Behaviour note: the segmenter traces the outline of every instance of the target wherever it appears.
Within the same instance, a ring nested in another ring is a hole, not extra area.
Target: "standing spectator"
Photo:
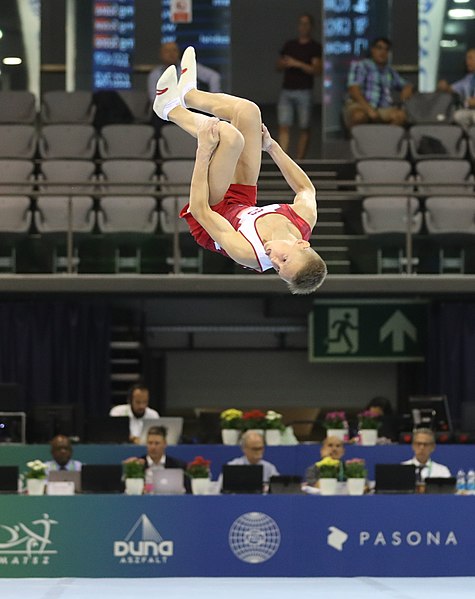
[[[447,478],[451,476],[450,470],[446,466],[433,461],[431,455],[436,447],[435,436],[432,430],[427,428],[421,428],[415,430],[413,434],[412,448],[414,452],[414,456],[410,459],[401,463],[407,465],[414,465],[416,468],[416,476],[419,483],[429,477],[434,477]]]
[[[374,40],[371,45],[369,58],[351,62],[347,85],[348,97],[344,109],[344,119],[346,126],[350,128],[358,124],[375,123],[386,123],[396,125],[404,125],[406,121],[406,114],[403,108],[396,105],[393,95],[393,91],[399,91],[401,102],[407,99],[413,94],[413,85],[403,78],[389,64],[389,57],[392,44],[390,40],[380,36]]]
[[[177,67],[177,74],[179,79],[181,72],[181,67],[180,62],[181,54],[178,46],[176,42],[161,43],[159,54],[159,64],[149,73],[147,88],[152,105],[156,97],[156,85],[158,80],[169,66],[174,65]],[[216,93],[221,91],[221,75],[216,71],[197,62],[196,67],[197,78],[200,89],[211,92]],[[152,120],[151,122],[154,127],[157,137],[160,137],[161,128],[164,122],[152,111]]]
[[[313,91],[314,77],[322,73],[322,45],[312,38],[312,31],[314,23],[313,17],[308,14],[304,14],[299,17],[298,26],[298,38],[287,41],[282,48],[277,64],[277,70],[285,72],[277,109],[279,129],[278,141],[284,152],[288,152],[290,140],[290,129],[293,124],[295,113],[298,119],[299,135],[296,157],[298,161],[306,157],[310,136],[310,128],[313,106]]]
[[[159,415],[157,411],[148,407],[149,401],[149,391],[147,387],[140,383],[132,386],[128,393],[128,403],[115,406],[111,409],[109,415],[113,417],[122,417],[126,416],[130,418],[129,442],[139,444],[142,432],[144,419],[158,419]]]
[[[62,470],[69,471],[81,471],[82,465],[81,461],[73,460],[72,457],[73,451],[70,439],[64,435],[56,435],[50,442],[51,454],[53,459],[46,462],[46,471],[47,475],[52,471]]]
[[[453,118],[455,122],[461,125],[462,127],[467,128],[475,124],[475,48],[471,48],[466,51],[465,61],[467,74],[461,79],[449,85],[447,81],[441,80],[438,84],[438,91],[452,92],[457,94],[463,107],[455,111]]]

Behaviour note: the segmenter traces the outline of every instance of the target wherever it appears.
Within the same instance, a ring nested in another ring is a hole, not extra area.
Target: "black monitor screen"
[[[448,405],[447,396],[442,395],[440,396],[415,396],[409,397],[409,409],[412,415],[414,427],[419,428],[425,427],[430,428],[437,432],[452,431],[452,424]]]

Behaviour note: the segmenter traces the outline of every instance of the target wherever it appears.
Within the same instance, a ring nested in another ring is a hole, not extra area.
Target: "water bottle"
[[[471,468],[468,472],[467,474],[466,489],[468,494],[473,495],[475,494],[475,470]]]
[[[465,473],[463,469],[461,469],[457,472],[456,483],[456,491],[459,495],[460,494],[464,493],[466,489],[466,482]]]

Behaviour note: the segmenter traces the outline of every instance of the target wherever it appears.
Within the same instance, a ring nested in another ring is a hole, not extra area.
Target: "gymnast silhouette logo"
[[[353,354],[358,351],[359,341],[358,323],[359,319],[358,309],[354,308],[330,308],[328,312],[328,335],[323,341],[326,354]]]
[[[59,522],[51,519],[48,514],[43,514],[43,518],[33,521],[29,527],[23,522],[10,526],[4,524],[0,524],[0,554],[7,554],[11,556],[13,554],[20,554],[28,556],[37,555],[56,554],[57,551],[49,548],[52,543],[50,539],[51,527]]]

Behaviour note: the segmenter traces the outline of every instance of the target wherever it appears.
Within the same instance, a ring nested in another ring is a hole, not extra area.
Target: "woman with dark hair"
[[[378,396],[371,399],[365,408],[370,412],[372,417],[379,420],[380,424],[378,430],[378,436],[381,438],[386,438],[395,441],[398,439],[399,428],[397,415],[394,414],[391,402],[386,397]]]

